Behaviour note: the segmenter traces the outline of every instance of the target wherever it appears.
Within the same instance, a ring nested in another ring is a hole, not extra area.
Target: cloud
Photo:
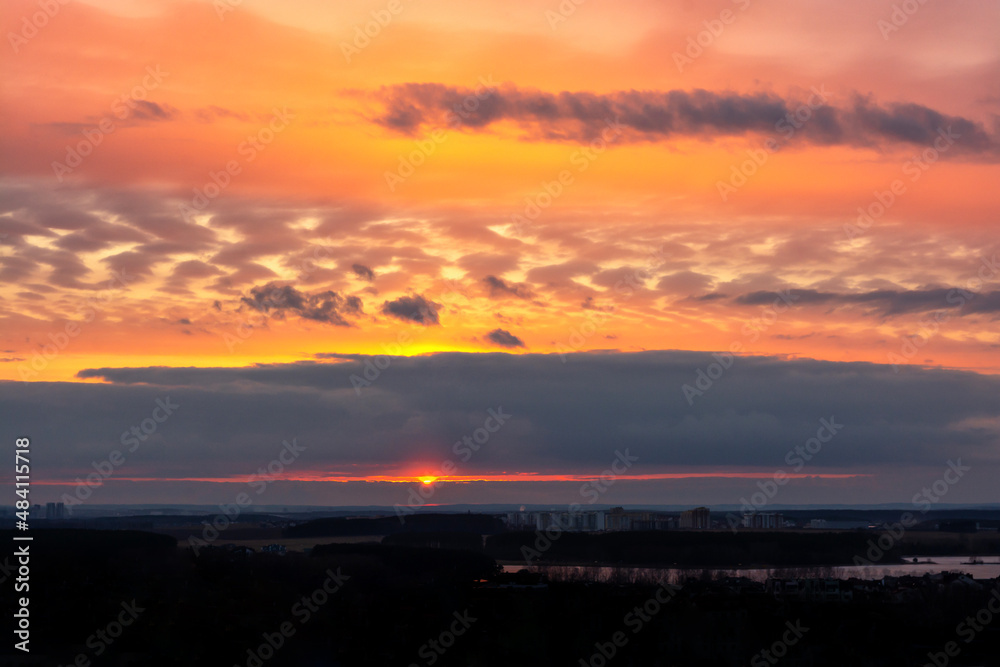
[[[690,271],[680,271],[661,277],[657,283],[657,289],[671,294],[686,295],[703,292],[711,287],[715,280],[710,276]]]
[[[505,348],[524,347],[524,342],[518,337],[503,329],[497,328],[487,334],[486,338],[495,344]]]
[[[948,129],[956,135],[959,145],[974,151],[996,150],[995,137],[991,137],[979,123],[957,116],[949,116],[925,106],[912,103],[895,104],[887,108],[880,107],[873,103],[870,97],[857,97],[853,108],[842,113],[843,123],[848,126],[853,125],[854,133],[860,137],[881,138],[888,142],[902,142],[926,146],[930,145],[940,136],[939,132]]]
[[[135,106],[132,112],[132,116],[137,119],[156,121],[166,121],[175,118],[178,114],[177,110],[169,105],[161,104],[146,100],[133,100]]]
[[[811,289],[792,289],[783,294],[773,291],[756,291],[735,297],[734,302],[743,305],[768,305],[784,299],[795,305],[843,305],[870,304],[877,307],[883,316],[894,316],[903,314],[955,309],[964,314],[1000,312],[1000,291],[979,293],[957,287],[919,290],[879,290],[857,293],[843,293],[823,292]]]
[[[826,104],[828,94],[816,89],[804,99],[783,98],[771,93],[740,93],[703,90],[623,91],[601,94],[580,91],[552,93],[507,85],[497,90],[468,114],[456,115],[450,111],[476,91],[434,83],[407,83],[384,87],[374,94],[385,109],[372,121],[394,131],[415,135],[424,126],[448,124],[470,131],[483,131],[502,121],[513,121],[526,131],[530,139],[541,141],[591,141],[609,129],[626,132],[623,141],[660,141],[679,136],[701,137],[738,136],[750,133],[767,134],[779,138],[791,130],[795,140],[821,145],[879,146],[902,144],[929,146],[949,127],[959,152],[999,155],[997,139],[978,122],[959,116],[951,116],[916,103],[899,103],[881,107],[869,97],[854,95],[853,103],[840,108]],[[807,109],[808,120],[791,125],[785,117],[803,118]]]
[[[252,288],[250,297],[242,297],[241,302],[254,309],[266,313],[274,312],[283,315],[287,312],[291,312],[305,319],[346,327],[352,325],[342,315],[354,316],[363,313],[362,301],[356,296],[344,297],[332,291],[328,291],[307,295],[288,285],[279,285],[272,282],[265,285]]]
[[[79,252],[92,252],[109,248],[116,244],[149,241],[150,236],[125,225],[116,224],[95,220],[84,228],[59,237],[53,244],[61,249]]]
[[[223,273],[220,269],[200,260],[191,259],[174,265],[170,278],[165,282],[164,290],[175,293],[190,293],[188,286],[189,282],[218,275]]]
[[[384,301],[381,312],[386,315],[399,319],[414,322],[425,326],[440,325],[437,309],[440,305],[426,299],[422,295],[402,296],[394,301]]]
[[[370,282],[374,279],[375,275],[373,269],[361,264],[356,263],[352,265],[352,270],[358,277]]]
[[[195,110],[194,115],[199,121],[206,122],[211,122],[217,119],[233,119],[249,123],[252,119],[249,113],[235,111],[214,105]]]
[[[613,312],[616,308],[613,306],[599,306],[594,300],[592,296],[588,296],[584,301],[580,303],[580,307],[585,310],[590,310],[602,312]]]
[[[509,283],[502,279],[492,275],[488,275],[482,279],[482,283],[486,286],[492,298],[507,296],[514,296],[523,299],[528,299],[534,296],[530,288],[526,285],[522,283]]]
[[[141,100],[131,99],[128,107],[122,107],[129,115],[113,118],[115,127],[132,127],[144,124],[148,122],[153,123],[173,121],[180,118],[180,111],[171,105],[158,103],[147,100]],[[88,118],[86,122],[53,122],[42,124],[46,127],[52,128],[62,134],[71,136],[86,132],[94,132],[100,123],[112,120],[112,116],[102,117],[93,116]]]
[[[1000,377],[960,371],[905,368],[896,373],[891,365],[743,356],[690,405],[681,390],[716,359],[703,352],[643,352],[639,353],[592,353],[558,354],[450,353],[393,358],[391,367],[358,399],[350,380],[379,358],[347,354],[321,362],[262,365],[244,368],[110,368],[82,371],[80,378],[101,378],[108,383],[0,383],[0,405],[27,423],[37,424],[41,441],[73,443],[59,450],[40,450],[42,471],[71,465],[83,470],[107,454],[108,439],[149,415],[154,399],[168,395],[183,406],[178,417],[157,431],[169,440],[148,448],[150,464],[201,475],[232,473],[234,456],[252,471],[284,438],[297,437],[309,446],[309,466],[324,470],[448,458],[451,445],[497,406],[514,416],[477,456],[468,469],[600,472],[620,447],[639,455],[642,470],[679,470],[684,466],[787,468],[786,455],[815,435],[821,418],[844,424],[844,429],[807,464],[806,472],[843,471],[895,474],[902,468],[923,467],[925,472],[893,489],[897,499],[907,500],[952,459],[960,458],[988,476],[1000,463]],[[49,419],[52,404],[62,405],[59,420]]]

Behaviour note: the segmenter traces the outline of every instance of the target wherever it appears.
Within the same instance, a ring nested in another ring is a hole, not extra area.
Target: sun
[[[430,485],[437,481],[438,477],[427,476],[417,478],[425,485]]]

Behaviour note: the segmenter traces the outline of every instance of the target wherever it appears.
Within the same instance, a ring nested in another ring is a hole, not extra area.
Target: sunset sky
[[[792,476],[773,503],[907,503],[957,461],[972,468],[941,502],[995,502],[1000,463],[1000,3],[989,1],[750,0],[693,2],[375,0],[371,1],[8,1],[3,4],[0,92],[0,418],[3,438],[33,437],[37,496],[56,501],[118,449],[124,458],[87,503],[226,503],[294,439],[302,448],[255,503],[405,505],[410,490],[434,479],[431,503],[546,503],[566,506],[627,449],[635,459],[597,503],[737,504],[780,470]],[[821,418],[843,425],[800,470],[787,461],[822,427]],[[476,450],[459,443],[494,427]],[[131,452],[127,431],[137,425],[143,437]],[[487,424],[491,409],[512,415]]]

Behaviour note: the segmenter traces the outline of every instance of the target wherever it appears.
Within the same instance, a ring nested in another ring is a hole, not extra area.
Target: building
[[[606,513],[605,522],[606,530],[611,531],[626,531],[632,529],[630,515],[621,507],[615,507]]]
[[[680,529],[707,529],[711,527],[710,512],[708,508],[703,507],[699,507],[694,509],[683,511],[680,516],[679,525]]]
[[[505,521],[508,528],[514,530],[535,530],[539,531],[552,530],[581,531],[598,531],[605,530],[605,512],[599,511],[574,512],[566,511],[535,511],[533,512],[508,512]]]
[[[678,527],[676,515],[646,510],[625,510],[621,507],[614,507],[607,511],[596,510],[572,512],[568,511],[551,511],[507,512],[504,523],[510,530],[558,530],[580,532],[654,530],[672,530]]]
[[[876,527],[869,521],[835,520],[813,519],[806,524],[806,528],[825,530],[846,530],[867,529]]]
[[[742,525],[744,528],[763,529],[779,529],[784,527],[784,522],[783,515],[779,513],[744,513],[742,520]]]
[[[63,502],[48,502],[46,505],[45,514],[45,518],[49,520],[63,520],[65,517],[65,506]]]
[[[609,531],[652,530],[671,530],[677,527],[677,518],[667,514],[643,510],[626,511],[621,507],[614,507],[605,514],[605,529]]]

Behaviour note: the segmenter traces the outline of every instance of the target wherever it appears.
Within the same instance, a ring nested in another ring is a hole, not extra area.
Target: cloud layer
[[[881,106],[867,97],[856,96],[852,104],[839,108],[827,104],[829,93],[816,88],[808,98],[787,100],[770,93],[742,93],[702,90],[626,91],[604,94],[588,92],[568,92],[552,93],[506,86],[489,94],[472,109],[456,115],[466,99],[474,99],[477,91],[433,83],[413,83],[384,88],[376,96],[386,109],[373,121],[393,130],[410,134],[448,125],[470,131],[481,131],[506,120],[517,124],[532,140],[584,142],[602,138],[608,140],[625,131],[627,141],[664,141],[679,136],[707,138],[750,134],[771,134],[776,140],[790,138],[810,144],[878,147],[899,144],[930,146],[943,137],[942,147],[954,145],[954,153],[988,154],[993,160],[999,155],[996,137],[975,120],[949,115],[911,101]]]
[[[615,448],[630,447],[652,471],[693,466],[724,468],[783,466],[786,453],[815,435],[822,417],[846,424],[841,434],[811,465],[811,470],[871,472],[883,466],[938,466],[954,456],[994,467],[1000,460],[997,415],[1000,410],[1000,378],[956,371],[905,369],[897,373],[891,366],[742,356],[696,400],[688,402],[684,385],[705,387],[698,377],[718,359],[705,353],[649,352],[628,354],[577,353],[564,356],[450,353],[389,359],[348,355],[338,361],[227,369],[157,368],[83,370],[80,378],[105,380],[109,385],[55,384],[21,393],[15,384],[3,384],[4,403],[13,414],[40,415],[49,397],[74,408],[47,427],[43,437],[65,441],[71,435],[58,429],[77,429],[80,457],[66,460],[81,466],[116,434],[115,420],[139,419],[155,397],[167,395],[186,406],[171,423],[170,450],[161,453],[175,471],[190,471],[187,454],[204,449],[198,460],[206,473],[222,474],[232,460],[265,456],[273,444],[290,435],[315,444],[309,465],[321,468],[378,467],[384,462],[434,461],[449,455],[453,443],[482,424],[490,407],[513,415],[496,440],[469,464],[469,470],[517,470],[583,472],[603,464]],[[367,366],[377,364],[381,373],[358,391],[351,377],[365,377]]]

